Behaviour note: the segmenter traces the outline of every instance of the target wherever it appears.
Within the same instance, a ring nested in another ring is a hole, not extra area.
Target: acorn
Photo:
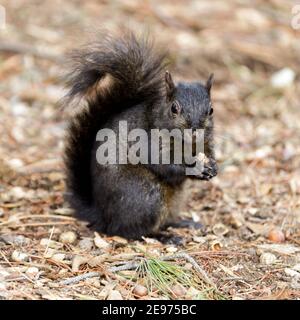
[[[270,230],[270,231],[268,235],[268,239],[273,242],[277,243],[281,243],[285,241],[285,236],[283,232],[281,230],[277,229],[274,229]]]

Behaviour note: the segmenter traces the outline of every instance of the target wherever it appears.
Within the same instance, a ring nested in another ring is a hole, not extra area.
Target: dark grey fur
[[[156,232],[178,209],[177,200],[183,192],[183,184],[186,180],[185,165],[172,164],[168,165],[98,165],[95,156],[98,144],[95,140],[97,131],[102,128],[111,128],[117,132],[119,120],[127,120],[130,129],[142,128],[149,132],[153,128],[179,129],[192,128],[205,128],[205,152],[210,161],[201,175],[194,177],[195,179],[208,180],[218,173],[213,150],[213,124],[210,91],[212,78],[204,85],[197,83],[179,83],[176,87],[169,72],[164,75],[166,53],[155,51],[149,41],[143,39],[139,40],[130,33],[122,38],[109,37],[73,53],[72,57],[73,65],[67,79],[67,84],[70,89],[66,99],[67,106],[78,97],[87,101],[86,108],[70,119],[66,143],[65,160],[67,175],[67,186],[70,194],[69,201],[79,218],[89,221],[96,230],[112,235],[120,235],[127,238],[139,238]],[[179,113],[172,112],[175,100]],[[110,78],[105,82],[108,74]]]

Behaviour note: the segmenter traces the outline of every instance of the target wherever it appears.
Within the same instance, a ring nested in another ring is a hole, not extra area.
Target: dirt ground
[[[1,0],[6,12],[6,27],[0,31],[0,299],[286,299],[300,299],[300,108],[299,103],[300,31],[291,27],[293,1],[281,0],[257,1],[210,1],[206,0],[144,1],[131,0],[119,1],[100,0],[80,1]],[[195,184],[190,191],[190,200],[182,215],[200,222],[205,226],[202,230],[173,229],[169,231],[184,237],[184,244],[180,246],[162,244],[154,239],[146,238],[142,241],[128,241],[121,238],[95,234],[82,223],[75,220],[63,199],[65,190],[62,160],[66,116],[57,103],[64,93],[61,77],[66,53],[89,38],[93,30],[100,28],[113,30],[125,27],[151,33],[159,44],[170,49],[172,61],[171,69],[176,79],[198,79],[205,81],[210,73],[214,72],[216,81],[213,90],[214,111],[216,126],[216,147],[220,173],[213,181]],[[125,263],[124,271],[117,269]],[[135,263],[140,264],[137,269],[131,266]]]

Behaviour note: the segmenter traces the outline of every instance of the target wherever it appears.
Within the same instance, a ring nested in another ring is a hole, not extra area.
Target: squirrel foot
[[[183,237],[165,232],[160,232],[155,234],[152,236],[163,244],[175,245],[177,246],[184,245],[185,243],[185,241]]]
[[[198,229],[202,229],[203,227],[203,225],[201,223],[186,219],[181,219],[183,220],[174,221],[173,223],[173,221],[165,225],[165,228],[171,227],[174,228],[185,228]]]

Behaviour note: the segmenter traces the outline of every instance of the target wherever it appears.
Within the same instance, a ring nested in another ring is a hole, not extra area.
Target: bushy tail
[[[133,34],[126,34],[122,38],[106,37],[100,41],[86,46],[80,50],[74,51],[71,57],[71,70],[67,77],[67,84],[69,91],[64,100],[64,105],[72,105],[76,101],[84,99],[86,103],[85,107],[70,120],[65,152],[65,163],[67,174],[67,185],[70,196],[69,200],[80,218],[91,221],[94,216],[91,173],[91,154],[97,131],[102,128],[108,117],[140,103],[151,106],[162,97],[164,82],[162,78],[165,61],[165,54],[157,52],[147,39],[137,39]]]

